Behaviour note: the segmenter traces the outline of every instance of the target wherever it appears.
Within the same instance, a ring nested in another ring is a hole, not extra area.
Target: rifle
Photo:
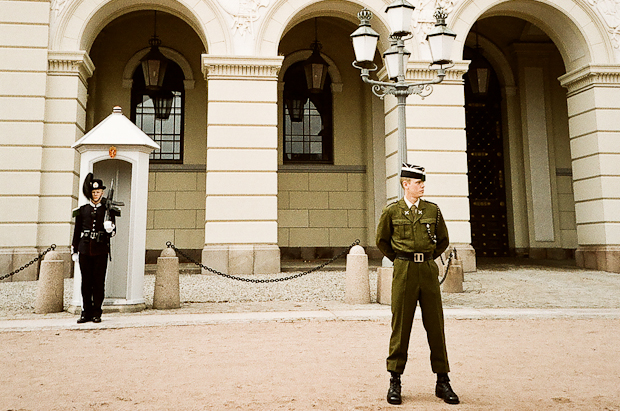
[[[124,202],[114,201],[114,180],[112,180],[108,192],[108,197],[106,197],[104,206],[106,210],[105,212],[104,221],[112,221],[112,218],[116,218],[121,216],[121,211],[119,206],[125,206]],[[109,255],[109,259],[112,260],[111,255],[111,246],[109,242],[108,242],[110,249]],[[116,180],[118,180],[118,169],[116,175]]]
[[[107,197],[104,205],[106,209],[104,221],[112,221],[112,217],[116,218],[121,216],[121,211],[119,206],[125,206],[124,202],[114,201],[114,180],[112,180],[110,185],[110,189],[108,191],[108,197]],[[118,180],[118,170],[115,178]]]

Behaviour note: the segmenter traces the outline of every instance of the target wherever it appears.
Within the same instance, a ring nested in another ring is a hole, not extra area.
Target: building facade
[[[378,78],[385,78],[381,54],[389,45],[385,0],[346,1],[286,0],[167,0],[132,2],[117,0],[0,0],[0,274],[16,269],[53,243],[68,257],[72,226],[71,211],[78,204],[80,157],[71,145],[118,107],[162,147],[151,155],[145,256],[153,260],[169,240],[215,269],[244,274],[279,271],[281,257],[325,258],[356,240],[373,251],[376,223],[383,207],[398,197],[398,181],[396,101],[391,95],[379,100],[359,76],[349,35],[358,27],[357,13],[364,7],[373,12],[372,26],[381,36],[375,60]],[[440,206],[448,225],[452,245],[461,251],[466,271],[474,271],[476,256],[527,255],[534,258],[575,258],[579,266],[620,273],[620,57],[620,6],[614,0],[410,0],[414,7],[413,36],[405,43],[411,54],[406,73],[409,81],[433,79],[426,36],[434,24],[433,12],[438,5],[449,11],[448,26],[458,34],[453,52],[454,65],[429,97],[410,96],[407,101],[407,160],[427,167],[427,198]],[[172,105],[168,117],[158,118],[140,66],[155,33],[161,41],[160,50],[169,61],[163,83]],[[316,39],[321,43],[321,56],[329,65],[325,88],[309,93],[302,69]]]

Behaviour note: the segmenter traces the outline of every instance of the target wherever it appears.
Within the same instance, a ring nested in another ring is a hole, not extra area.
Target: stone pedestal
[[[202,253],[202,261],[203,265],[223,273],[234,275],[271,274],[280,273],[280,248],[276,245],[247,244],[243,245],[209,245],[204,247]],[[201,273],[206,274],[212,273],[203,268]]]
[[[13,271],[13,249],[2,249],[0,252],[0,276],[3,276]],[[7,278],[0,280],[0,283],[5,282],[12,282],[12,276],[7,277]]]
[[[391,305],[391,291],[393,275],[393,267],[379,267],[377,270],[377,302],[380,304]]]
[[[35,308],[35,313],[42,314],[59,312],[63,312],[64,280],[65,263],[60,253],[51,250],[45,257],[41,264],[37,289]]]
[[[153,304],[153,309],[169,309],[180,308],[179,272],[179,260],[173,249],[168,248],[163,250],[157,261],[157,268],[154,291]]]
[[[575,253],[576,266],[589,269],[620,273],[620,246],[580,246]]]
[[[350,304],[366,304],[370,303],[370,291],[368,267],[368,258],[362,246],[357,245],[352,247],[347,257],[346,268],[345,297],[345,303]]]
[[[464,278],[462,265],[461,261],[457,259],[453,259],[450,265],[444,282],[442,286],[442,291],[446,293],[463,293],[463,284]]]
[[[26,249],[15,249],[13,256],[13,266],[12,270],[17,269],[25,265],[31,261],[39,255],[36,249],[32,248]],[[12,277],[12,281],[36,281],[38,273],[38,263],[33,263],[28,267],[13,275]]]

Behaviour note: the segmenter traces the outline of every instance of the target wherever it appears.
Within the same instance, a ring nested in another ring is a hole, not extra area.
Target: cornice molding
[[[201,60],[202,71],[205,79],[209,80],[218,79],[239,79],[246,80],[250,79],[259,80],[278,80],[278,74],[284,60],[284,56],[270,57],[232,56],[216,56],[207,54],[203,54]]]
[[[566,74],[558,78],[560,84],[568,90],[568,97],[596,86],[601,87],[620,87],[620,66],[612,65],[587,65]]]
[[[95,67],[87,52],[83,51],[48,51],[48,75],[78,75],[80,79],[84,84],[94,74]]]
[[[423,81],[427,81],[435,79],[437,76],[437,71],[430,67],[430,62],[409,62],[406,73],[406,80]],[[454,63],[454,66],[446,70],[446,76],[442,84],[451,83],[455,82],[459,83],[463,83],[463,76],[468,70],[470,62],[468,61],[460,61]]]

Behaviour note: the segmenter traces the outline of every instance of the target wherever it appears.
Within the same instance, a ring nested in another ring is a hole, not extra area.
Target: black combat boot
[[[390,385],[387,395],[387,402],[391,404],[397,405],[402,403],[401,394],[401,383],[400,374],[395,372],[391,372]]]
[[[439,398],[443,399],[445,403],[452,404],[457,404],[460,402],[458,397],[451,387],[449,382],[450,380],[446,373],[437,373],[436,396]]]

